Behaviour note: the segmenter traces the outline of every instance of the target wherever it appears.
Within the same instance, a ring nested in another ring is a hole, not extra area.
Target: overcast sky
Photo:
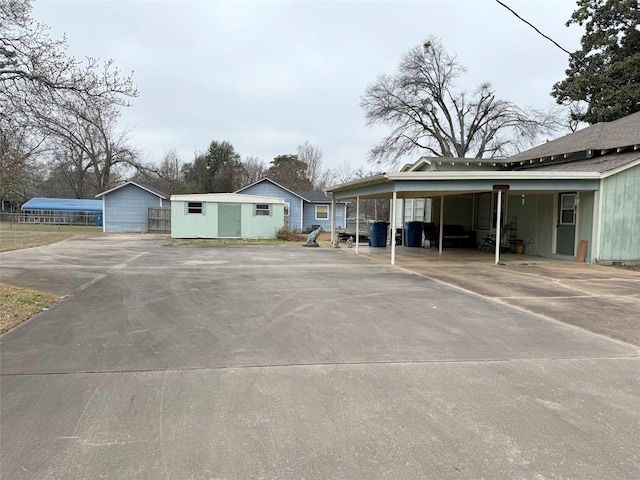
[[[494,84],[499,98],[542,110],[555,104],[549,93],[554,82],[562,80],[569,61],[566,54],[493,0],[353,1],[176,1],[77,1],[35,0],[33,18],[50,26],[51,36],[58,38],[66,34],[71,54],[79,58],[90,56],[113,60],[124,73],[132,72],[140,94],[122,114],[121,127],[131,129],[131,141],[149,161],[160,162],[167,150],[176,149],[183,162],[193,161],[194,153],[205,151],[212,140],[231,142],[242,157],[257,156],[268,162],[280,154],[296,153],[297,146],[307,141],[322,148],[326,169],[348,161],[352,167],[365,166],[370,148],[385,136],[385,128],[367,128],[359,101],[366,87],[381,74],[394,72],[403,53],[432,34],[440,37],[446,48],[468,69],[459,82],[460,89],[471,91],[485,80]],[[564,25],[576,7],[575,0],[503,0],[508,5],[571,52],[578,48],[582,29]]]

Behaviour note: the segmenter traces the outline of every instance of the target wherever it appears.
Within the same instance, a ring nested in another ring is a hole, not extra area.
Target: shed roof
[[[171,195],[171,201],[199,202],[208,203],[252,203],[283,204],[285,199],[273,197],[229,193],[210,193],[208,194],[193,194]]]
[[[165,200],[169,199],[169,195],[163,192],[162,192],[155,188],[139,182],[131,181],[126,182],[99,194],[96,195],[96,198],[101,197],[124,187],[128,185],[133,185],[139,188],[147,191]]]
[[[101,213],[103,208],[102,200],[80,199],[56,198],[47,198],[35,197],[23,204],[21,208],[24,211],[54,211],[77,212]]]

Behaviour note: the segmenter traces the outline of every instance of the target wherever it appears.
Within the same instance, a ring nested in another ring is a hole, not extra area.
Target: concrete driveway
[[[161,247],[163,239],[143,236],[103,236],[73,239],[59,244],[0,255],[3,282],[39,287],[67,296],[61,303],[1,337],[0,477],[16,479],[295,479],[353,478],[514,479],[627,479],[640,477],[640,355],[638,348],[449,285],[441,281],[344,253],[344,249],[283,247],[209,248]]]

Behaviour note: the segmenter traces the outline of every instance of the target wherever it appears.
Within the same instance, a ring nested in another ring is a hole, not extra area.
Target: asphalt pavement
[[[162,246],[166,239],[139,235],[105,235],[76,238],[55,245],[0,254],[1,281],[47,290],[65,298],[58,304],[0,338],[0,479],[324,479],[328,478],[539,479],[628,479],[640,477],[640,350],[635,346],[463,288],[425,274],[377,263],[363,256],[346,255],[344,249],[288,247],[196,248]]]

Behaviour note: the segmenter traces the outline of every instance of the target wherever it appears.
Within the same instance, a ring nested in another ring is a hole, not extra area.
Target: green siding
[[[602,200],[602,217],[599,261],[603,262],[628,261],[640,261],[640,165],[632,168],[605,179],[603,183]]]
[[[594,192],[580,192],[577,214],[578,220],[577,241],[585,240],[588,242],[588,246],[586,256],[586,262],[593,262],[592,248],[593,230],[594,226],[593,222],[594,200]]]
[[[473,218],[473,196],[470,194],[462,196],[445,196],[444,201],[444,225],[461,225],[467,230],[471,230]],[[432,197],[432,203],[431,218],[433,223],[440,224],[440,197]]]
[[[554,231],[553,225],[554,194],[526,194],[523,203],[521,193],[508,196],[507,210],[505,223],[509,222],[516,216],[517,223],[516,238],[523,241],[526,254],[540,256],[548,256],[552,254],[552,243]]]
[[[220,238],[218,227],[218,221],[219,203],[205,202],[203,214],[186,214],[186,202],[173,200],[171,206],[172,238]],[[284,226],[284,204],[271,204],[271,216],[254,216],[254,204],[244,202],[241,206],[241,230],[240,237],[245,238],[275,238],[277,231]]]

